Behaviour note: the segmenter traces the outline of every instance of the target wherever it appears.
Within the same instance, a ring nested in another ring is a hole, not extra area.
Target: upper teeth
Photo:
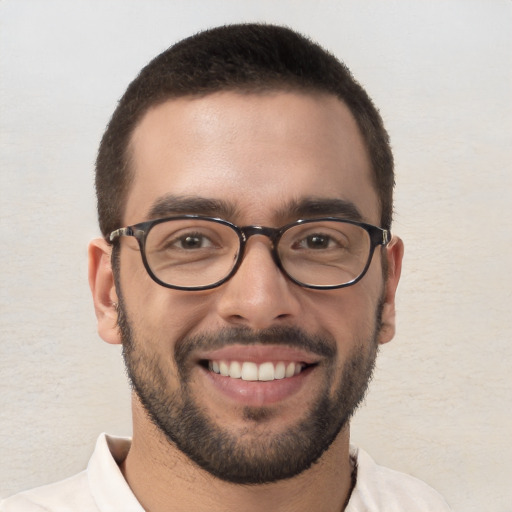
[[[242,363],[235,361],[230,362],[222,361],[209,361],[209,369],[214,372],[227,377],[236,378],[240,378],[247,381],[271,381],[277,379],[282,379],[286,377],[291,377],[300,373],[305,365],[301,363],[290,362],[290,363],[279,362],[275,364],[271,362],[267,362],[260,364],[246,361]]]

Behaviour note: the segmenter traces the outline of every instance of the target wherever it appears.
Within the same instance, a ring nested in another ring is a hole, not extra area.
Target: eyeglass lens
[[[236,265],[240,254],[241,240],[233,227],[215,221],[202,219],[174,219],[154,225],[147,235],[145,246],[145,255],[147,264],[156,278],[168,285],[189,288],[209,286],[226,278]],[[369,233],[362,226],[338,221],[323,220],[294,225],[284,231],[277,243],[277,253],[283,269],[292,279],[309,286],[339,286],[350,282],[359,277],[364,270],[370,256],[371,244]]]

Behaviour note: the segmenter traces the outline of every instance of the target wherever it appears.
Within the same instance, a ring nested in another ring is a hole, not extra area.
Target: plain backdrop
[[[396,158],[397,181],[394,231],[405,240],[406,254],[398,301],[398,335],[381,350],[377,373],[364,406],[354,418],[352,441],[368,450],[379,463],[413,474],[441,491],[456,512],[512,512],[512,394],[511,389],[512,317],[512,4],[511,0],[295,1],[160,0],[60,1],[0,0],[0,288],[0,496],[68,476],[84,468],[99,432],[130,435],[129,390],[118,348],[103,343],[98,337],[87,282],[86,246],[97,233],[93,187],[93,166],[99,139],[119,97],[141,67],[151,58],[181,38],[208,27],[239,21],[266,21],[288,25],[314,38],[345,62],[374,99],[389,129]]]

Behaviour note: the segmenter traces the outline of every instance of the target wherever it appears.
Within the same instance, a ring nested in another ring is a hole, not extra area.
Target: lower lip
[[[299,374],[290,378],[278,379],[271,381],[247,381],[240,379],[235,379],[217,374],[204,368],[200,368],[213,387],[227,397],[241,405],[260,407],[277,403],[287,399],[299,392],[313,371],[315,367],[308,367]]]

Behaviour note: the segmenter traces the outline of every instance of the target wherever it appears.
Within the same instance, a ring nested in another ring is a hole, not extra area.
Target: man
[[[394,336],[394,298],[400,275],[403,247],[401,240],[391,235],[393,161],[386,131],[372,102],[343,64],[312,42],[285,28],[263,25],[241,25],[212,29],[180,42],[149,63],[127,89],[108,126],[98,152],[96,180],[101,238],[89,244],[90,281],[101,337],[109,343],[120,343],[133,389],[133,440],[101,435],[87,470],[71,479],[14,496],[1,504],[1,511],[224,511],[448,511],[442,498],[422,482],[376,465],[365,452],[349,446],[349,420],[364,396],[373,370],[378,347]]]

